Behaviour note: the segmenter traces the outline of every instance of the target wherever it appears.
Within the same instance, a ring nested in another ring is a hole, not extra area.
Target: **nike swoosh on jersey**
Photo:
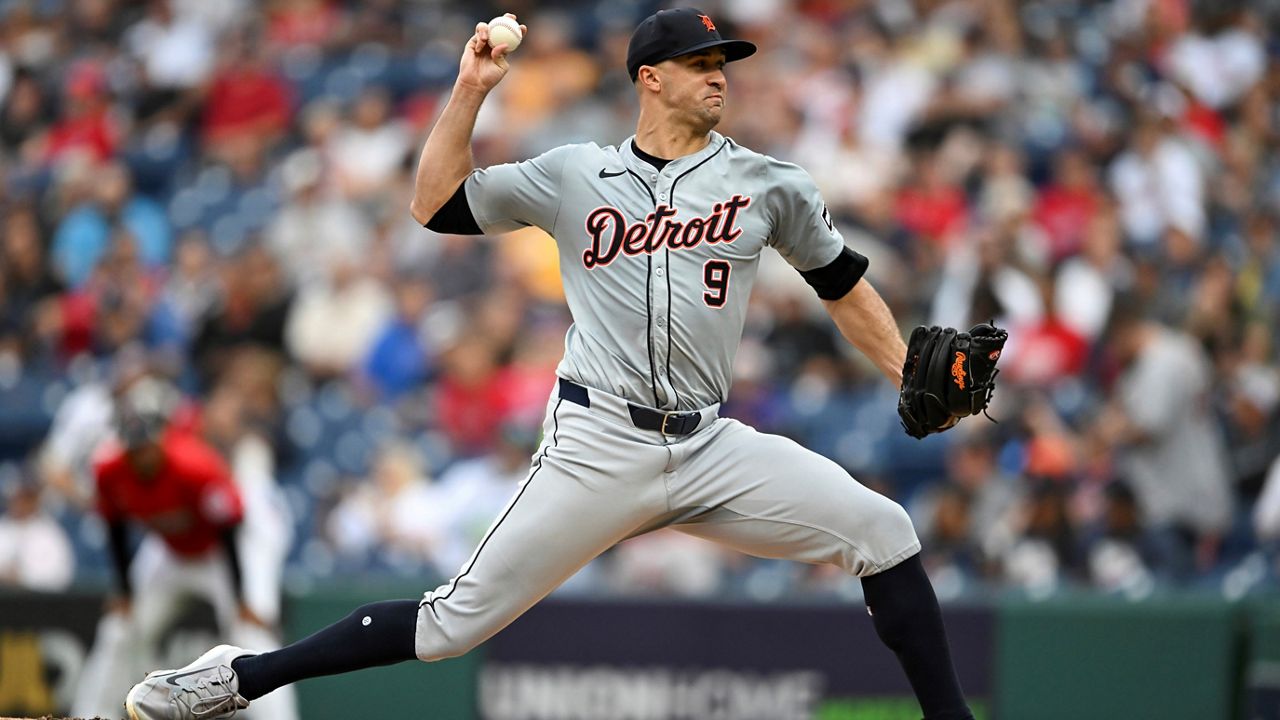
[[[619,176],[625,174],[626,172],[625,170],[616,172],[607,172],[607,169],[602,168],[599,173],[599,178],[607,178]]]

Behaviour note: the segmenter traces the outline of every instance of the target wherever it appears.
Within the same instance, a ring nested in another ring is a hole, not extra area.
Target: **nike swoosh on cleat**
[[[215,666],[209,666],[185,673],[179,674],[174,674],[165,678],[166,683],[176,686],[180,686],[179,680],[182,678],[197,674],[206,672]]]
[[[625,174],[626,172],[625,170],[616,172],[607,172],[607,170],[602,168],[599,173],[599,178],[607,178],[619,176]]]

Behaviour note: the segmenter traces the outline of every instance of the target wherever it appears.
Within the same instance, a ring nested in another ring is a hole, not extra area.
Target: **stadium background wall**
[[[358,717],[413,717],[413,708],[431,708],[431,720],[904,720],[917,718],[905,682],[883,655],[866,615],[831,605],[778,606],[588,601],[546,601],[471,655],[431,665],[409,663],[300,684],[302,715],[309,720]],[[1006,600],[946,608],[961,677],[981,718],[1005,720],[1054,720],[1058,718],[1202,720],[1280,720],[1280,608],[1273,602],[1229,602],[1185,597],[1132,603],[1107,599]],[[103,601],[97,594],[51,595],[9,593],[0,595],[0,716],[36,716],[65,710]],[[289,638],[302,637],[360,602],[389,595],[319,591],[288,599]],[[213,640],[211,610],[194,606],[164,639],[163,655],[182,658]]]

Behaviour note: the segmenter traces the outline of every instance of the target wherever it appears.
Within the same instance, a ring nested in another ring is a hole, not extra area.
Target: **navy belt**
[[[627,407],[630,418],[636,428],[659,432],[665,435],[686,435],[696,431],[702,420],[702,412],[665,412],[627,402]],[[559,398],[566,400],[587,408],[591,406],[588,388],[560,377],[559,382]]]

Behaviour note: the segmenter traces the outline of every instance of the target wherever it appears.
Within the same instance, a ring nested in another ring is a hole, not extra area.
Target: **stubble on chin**
[[[707,132],[715,128],[719,123],[723,115],[724,106],[723,101],[718,105],[707,105],[699,109],[698,116]]]

